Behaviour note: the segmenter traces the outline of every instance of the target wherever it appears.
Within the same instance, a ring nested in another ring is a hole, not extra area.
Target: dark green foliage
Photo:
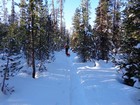
[[[6,24],[0,23],[0,53],[2,51],[4,46],[1,45],[3,45],[3,41],[2,41],[5,36],[6,38],[6,36],[8,33],[8,26]]]
[[[125,71],[124,75],[126,78],[124,80],[126,84],[133,86],[133,85],[135,81],[136,80],[133,80],[134,77],[139,79],[140,81],[140,45],[139,47],[140,42],[140,38],[139,34],[140,26],[139,28],[140,24],[140,0],[129,0],[125,10],[124,13],[124,23],[123,21],[124,28],[123,26],[124,30],[124,37],[122,47],[122,52],[126,55],[124,59],[125,62],[120,63],[124,66],[120,69],[125,69],[126,73]]]
[[[109,1],[107,0],[100,0],[99,5],[96,10],[96,14],[97,14],[95,22],[95,26],[96,28],[94,30],[95,35],[96,51],[96,58],[99,59],[108,60],[109,58],[109,51],[111,46],[110,41],[110,39],[108,38],[112,37],[108,35],[110,35],[109,30],[111,30],[110,27],[111,24],[109,18],[110,20],[110,16],[108,15],[109,13]]]
[[[78,39],[77,49],[76,49],[78,54],[81,58],[82,62],[86,62],[86,56],[88,51],[86,43],[86,34],[83,28],[82,30],[81,28]]]
[[[77,52],[77,53],[80,57],[82,62],[85,62],[92,59],[93,57],[94,48],[93,50],[94,43],[93,40],[93,36],[91,27],[89,23],[90,7],[90,2],[87,0],[82,0],[80,8],[77,8],[75,11],[75,13],[73,19],[73,24],[74,30],[73,35],[71,40],[72,44],[73,51]]]
[[[77,46],[77,52],[80,56],[82,61],[85,62],[92,59],[93,47],[94,43],[93,42],[93,37],[92,32],[88,31],[90,30],[86,28],[86,29],[81,28],[78,40],[78,46],[77,44],[78,48]]]

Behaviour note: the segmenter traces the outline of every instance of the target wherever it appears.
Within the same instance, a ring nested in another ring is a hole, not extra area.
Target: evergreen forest
[[[15,76],[23,67],[20,60],[21,57],[24,57],[29,67],[32,67],[32,78],[35,78],[37,68],[36,61],[40,62],[39,70],[45,70],[44,62],[52,63],[55,58],[54,51],[60,51],[64,49],[65,44],[69,44],[72,51],[78,55],[81,59],[81,62],[85,62],[89,61],[94,62],[94,60],[104,60],[107,62],[111,60],[119,69],[123,74],[122,78],[123,78],[125,84],[133,86],[137,78],[140,82],[140,0],[99,0],[99,4],[96,8],[96,14],[95,21],[93,21],[94,25],[88,21],[91,19],[91,7],[91,0],[81,0],[81,4],[76,8],[72,18],[72,26],[71,32],[67,29],[65,25],[66,23],[64,18],[65,0],[50,0],[51,6],[48,2],[48,0],[22,0],[18,3],[14,0],[2,0],[0,8],[1,9],[0,16],[0,53],[2,56],[0,59],[5,63],[0,63],[0,74],[3,79],[1,85],[1,91],[4,91],[7,86],[6,81]],[[6,6],[7,2],[11,2],[11,7]],[[18,6],[19,10],[17,13],[14,9]],[[56,3],[58,6],[54,7]],[[8,8],[10,8],[10,12],[9,13]]]

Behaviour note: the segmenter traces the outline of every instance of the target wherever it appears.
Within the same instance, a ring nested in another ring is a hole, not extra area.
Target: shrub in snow
[[[125,84],[129,85],[130,86],[134,86],[134,85],[136,81],[137,80],[133,78],[135,78],[139,79],[140,74],[139,73],[139,64],[138,63],[133,61],[135,59],[133,59],[129,56],[125,56],[122,60],[118,61],[117,60],[117,65],[119,65],[119,68],[121,72],[122,70],[121,74],[122,72],[122,78]]]
[[[6,82],[11,78],[9,77],[14,77],[17,73],[18,72],[19,72],[22,67],[20,64],[21,61],[19,60],[21,57],[18,52],[17,47],[15,41],[16,40],[11,40],[8,42],[8,46],[6,46],[7,48],[6,52],[4,52],[3,58],[6,58],[1,60],[3,60],[1,64],[0,74],[1,76],[1,80],[3,81],[0,81],[1,83],[1,91],[5,94],[9,94],[10,92],[10,94],[14,91],[13,88],[14,87],[7,87],[10,85]]]
[[[1,86],[1,90],[4,94],[8,94],[12,92],[13,92],[13,87],[7,87],[10,85],[6,82],[11,78],[9,77],[13,77],[18,73],[16,72],[20,72],[19,71],[22,67],[20,64],[19,58],[21,57],[19,56],[7,56],[7,59],[5,60],[3,60],[3,65],[2,63],[0,72],[2,80]]]

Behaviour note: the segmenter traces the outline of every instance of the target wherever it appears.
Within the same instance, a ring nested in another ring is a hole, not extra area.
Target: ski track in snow
[[[86,63],[79,63],[78,64],[77,59],[75,54],[71,52],[71,56],[69,57],[65,56],[65,51],[62,51],[57,53],[55,62],[53,62],[49,64],[47,64],[48,70],[46,73],[38,74],[38,79],[35,79],[35,80],[28,76],[22,77],[19,75],[11,80],[11,85],[12,83],[15,87],[15,92],[10,96],[6,96],[0,95],[0,105],[140,105],[140,104],[137,100],[140,98],[136,94],[140,93],[138,90],[128,86],[122,84],[117,81],[116,76],[116,72],[115,68],[110,68],[110,66],[99,67],[98,63],[96,67],[95,68],[93,63],[88,64]],[[137,97],[137,99],[135,98],[133,97]]]
[[[72,60],[74,58],[71,58],[71,63],[70,78],[70,85],[71,83],[70,88],[70,103],[71,101],[70,105],[88,105],[86,101],[86,99],[84,89],[81,83],[80,77],[77,75],[77,70],[76,66],[75,68],[76,64],[74,64]]]

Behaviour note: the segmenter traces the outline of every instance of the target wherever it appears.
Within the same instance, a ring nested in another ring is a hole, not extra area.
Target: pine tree
[[[29,24],[28,21],[29,17],[27,11],[27,4],[25,0],[21,0],[18,6],[19,6],[20,10],[20,21],[19,19],[20,23],[19,30],[18,29],[19,33],[19,38],[21,45],[23,51],[26,56],[29,56],[28,49],[29,45],[28,47],[29,44],[28,41],[29,43],[29,39],[28,35],[29,37],[28,32],[29,32],[28,25]],[[27,57],[26,57],[27,59],[29,58]],[[29,61],[28,59],[27,61]]]
[[[97,51],[96,49],[97,54],[95,55],[97,55],[97,59],[109,60],[108,59],[110,45],[109,47],[110,43],[109,45],[109,25],[110,25],[108,13],[109,9],[109,1],[107,0],[100,0],[99,5],[96,10],[97,17],[96,18],[95,23],[96,23],[95,25],[96,29],[95,27],[96,35],[96,44],[97,48],[96,46]]]
[[[11,14],[12,12],[11,17],[11,22],[14,23],[15,21],[15,5],[13,4],[15,4],[14,0],[12,0],[12,5]]]
[[[124,62],[121,62],[120,64],[120,68],[122,69],[124,68],[126,70],[123,77],[124,77],[124,82],[129,85],[133,86],[133,85],[135,81],[132,79],[135,77],[139,79],[140,81],[140,57],[139,59],[140,53],[140,46],[139,48],[140,38],[139,33],[140,27],[139,29],[140,23],[140,0],[129,0],[125,10],[124,13],[123,25],[124,27],[124,34],[123,38],[124,37],[123,41],[122,50],[124,54]]]
[[[81,12],[79,8],[76,8],[75,13],[73,19],[73,33],[71,41],[74,52],[75,51],[79,50],[77,49],[78,47],[78,35],[80,34],[80,30],[81,18]]]
[[[89,14],[90,16],[90,0],[82,0],[81,4],[81,8],[82,12],[81,10],[82,14],[82,23],[86,26],[84,27],[88,27],[89,23],[89,18],[90,20]]]
[[[92,42],[93,40],[92,39],[93,35],[92,37],[91,27],[89,23],[90,7],[90,1],[88,0],[82,0],[81,4],[80,9],[77,8],[75,12],[73,20],[74,32],[72,40],[73,40],[74,49],[78,54],[82,60],[83,62],[87,62],[86,61],[91,59],[92,53],[91,54],[92,50],[92,47],[91,47],[93,43]]]
[[[110,37],[111,35],[110,39],[112,40],[112,48],[115,52],[113,53],[117,53],[118,48],[120,47],[121,41],[121,33],[120,35],[121,29],[121,10],[120,12],[122,2],[120,1],[122,0],[110,0],[109,5],[109,9],[110,19],[111,21],[110,22],[111,24],[109,28],[110,32]]]
[[[31,34],[30,38],[32,39],[30,39],[31,43],[30,41],[31,45],[31,60],[32,64],[31,62],[33,71],[32,74],[32,78],[35,78],[36,69],[35,64],[35,11],[34,13],[35,5],[35,1],[34,0],[30,0],[29,3],[30,8],[29,6],[30,10],[30,17],[31,21],[29,22],[31,22],[30,26],[31,24],[31,29],[30,36]]]
[[[94,44],[93,39],[93,37],[91,29],[91,25],[89,24],[90,16],[90,7],[91,9],[90,4],[90,0],[82,0],[81,6],[82,16],[82,24],[85,25],[81,27],[81,31],[83,31],[83,38],[82,42],[83,46],[81,46],[82,48],[82,52],[81,53],[83,57],[83,61],[86,61],[91,59],[92,58],[93,46],[93,42]]]
[[[27,14],[27,5],[25,0],[20,0],[19,9],[20,7],[20,26],[23,26],[21,25],[25,26],[26,24],[26,22],[27,18],[26,20],[27,16],[26,18]]]
[[[48,10],[48,6],[47,2],[44,6],[42,1],[39,2],[38,15],[39,13],[38,17],[38,21],[37,25],[38,31],[36,37],[37,41],[36,45],[36,49],[38,49],[38,51],[36,55],[37,57],[39,54],[39,60],[43,60],[51,58],[51,55],[54,50],[53,47],[54,49],[54,43],[53,39],[54,35],[53,30],[54,32],[54,22],[49,15],[48,11],[49,9]]]
[[[65,0],[58,0],[58,1],[60,4],[60,33],[63,34],[62,32],[63,28],[63,9]]]

